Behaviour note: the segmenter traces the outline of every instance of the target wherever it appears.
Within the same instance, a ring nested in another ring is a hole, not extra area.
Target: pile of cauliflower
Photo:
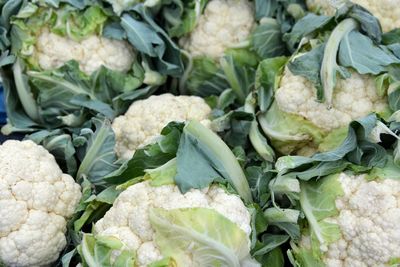
[[[68,219],[72,216],[81,197],[80,187],[71,176],[62,172],[54,158],[47,150],[31,141],[6,141],[0,147],[0,260],[8,266],[16,267],[46,266],[56,261],[60,253],[67,244],[65,233]]]

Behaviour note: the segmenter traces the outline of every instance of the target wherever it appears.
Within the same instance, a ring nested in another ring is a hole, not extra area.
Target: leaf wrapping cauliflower
[[[69,38],[60,36],[51,32],[46,28],[43,29],[38,37],[34,53],[38,60],[40,67],[45,70],[49,70],[61,67],[67,62],[71,60],[76,60],[79,64],[81,70],[89,75],[103,66],[115,71],[126,72],[130,70],[134,61],[134,55],[133,48],[125,41],[114,40],[94,35],[88,36],[79,42]]]
[[[55,261],[66,244],[65,236],[67,219],[72,215],[81,197],[80,187],[71,176],[62,173],[54,158],[47,150],[31,141],[7,141],[0,146],[0,260],[8,266],[28,267],[48,265]]]
[[[398,180],[389,179],[367,180],[367,175],[356,175],[341,173],[323,178],[316,182],[302,184],[301,201],[302,208],[308,221],[311,237],[305,237],[301,245],[307,249],[313,249],[313,255],[319,255],[326,266],[331,267],[371,266],[390,266],[390,262],[400,257],[400,239],[398,222],[400,218],[400,184]],[[303,255],[299,253],[297,257],[304,257],[305,251]]]
[[[217,58],[221,57],[226,49],[246,40],[255,26],[254,9],[253,3],[247,0],[213,0],[208,3],[195,28],[188,37],[181,38],[181,44],[185,50],[189,51],[194,56],[208,56],[213,58]]]
[[[400,6],[398,0],[383,0],[379,1],[369,0],[352,0],[352,2],[361,6],[365,8],[378,18],[381,24],[382,28],[384,32],[400,27]],[[322,0],[307,0],[306,3],[308,7],[312,10],[318,11],[324,14],[329,15],[334,15],[335,11],[334,7],[329,3],[332,1]]]
[[[206,126],[210,124],[208,118],[211,112],[210,108],[202,98],[194,96],[174,96],[171,94],[164,94],[162,95],[156,95],[152,96],[147,99],[134,102],[125,114],[116,118],[113,123],[112,126],[116,136],[116,152],[119,157],[125,159],[130,159],[133,155],[136,149],[153,142],[159,135],[161,131],[169,122],[176,121],[184,121],[195,120],[201,122]]]
[[[155,230],[151,221],[150,217],[157,218],[157,228],[161,227],[161,231],[165,231],[160,214],[156,215],[151,215],[153,209],[159,209],[161,213],[175,210],[178,212],[176,216],[180,213],[192,213],[192,216],[198,212],[203,212],[191,208],[204,208],[212,210],[223,216],[240,228],[239,232],[246,235],[248,244],[241,244],[248,251],[250,242],[248,238],[251,231],[250,220],[250,214],[241,200],[238,196],[227,194],[223,189],[216,186],[212,186],[203,190],[192,190],[184,194],[181,193],[176,185],[165,185],[154,188],[148,180],[131,186],[119,195],[113,206],[106,214],[103,218],[96,223],[94,229],[96,235],[103,236],[114,236],[121,240],[127,247],[128,249],[136,251],[138,266],[146,266],[154,261],[161,260],[164,256],[157,244],[157,240],[161,242],[167,240],[157,239]],[[184,259],[185,262],[190,262],[196,258],[190,258],[190,249],[186,249]],[[184,215],[181,222],[186,220]],[[208,221],[214,218],[207,218]],[[171,213],[169,216],[175,217]]]
[[[337,79],[337,83],[334,92],[332,109],[328,109],[325,103],[317,102],[316,90],[312,83],[302,76],[294,76],[287,67],[284,74],[281,79],[280,86],[276,92],[275,98],[280,109],[285,112],[293,114],[299,115],[310,121],[318,127],[328,131],[347,126],[352,120],[360,118],[372,112],[383,112],[387,107],[387,98],[378,96],[374,78],[367,75],[361,75],[354,71],[351,71],[351,77],[347,79]]]

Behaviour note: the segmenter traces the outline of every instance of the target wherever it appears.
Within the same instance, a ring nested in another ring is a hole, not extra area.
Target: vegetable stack
[[[9,140],[0,145],[0,266],[161,267],[221,266],[232,267],[313,267],[396,266],[400,264],[400,132],[400,17],[398,0],[371,1],[245,0],[0,0],[0,75],[4,87],[8,121],[2,128],[3,135],[20,134],[24,140]]]

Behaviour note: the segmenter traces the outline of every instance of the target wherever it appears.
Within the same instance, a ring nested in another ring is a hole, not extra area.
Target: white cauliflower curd
[[[372,112],[384,112],[387,108],[387,98],[378,96],[374,78],[367,75],[361,75],[351,70],[351,77],[347,79],[337,79],[337,83],[333,95],[333,104],[331,109],[327,109],[326,103],[317,102],[316,90],[313,84],[304,77],[293,75],[287,67],[281,79],[280,85],[276,92],[275,97],[279,109],[285,112],[301,116],[310,121],[318,127],[328,131],[338,128],[347,126],[351,121],[362,117]]]
[[[131,250],[136,251],[137,257],[137,266],[146,266],[155,261],[162,259],[162,254],[159,249],[155,240],[155,232],[150,221],[149,216],[150,210],[154,208],[160,208],[165,210],[169,210],[189,208],[205,208],[214,210],[238,226],[248,237],[251,231],[250,220],[250,214],[241,200],[238,196],[228,194],[222,189],[216,186],[212,186],[203,190],[192,190],[184,194],[181,193],[176,185],[165,185],[158,187],[152,187],[148,181],[131,186],[119,195],[112,207],[101,220],[96,223],[94,227],[95,234],[102,236],[113,236],[119,239]],[[243,245],[248,247],[249,243]]]
[[[135,59],[133,49],[131,45],[124,41],[114,40],[94,35],[88,36],[83,40],[79,42],[69,38],[60,36],[51,32],[45,27],[38,37],[34,54],[38,61],[40,67],[45,70],[50,70],[60,67],[70,60],[76,60],[79,64],[81,70],[89,75],[103,66],[115,71],[126,72],[130,70]]]
[[[207,5],[203,13],[200,17],[195,29],[191,32],[189,36],[181,39],[181,44],[185,50],[189,52],[194,56],[208,56],[213,58],[217,58],[221,57],[226,49],[244,41],[246,41],[252,30],[255,25],[254,10],[254,4],[247,0],[211,0]]]
[[[55,261],[66,244],[65,236],[67,220],[73,213],[81,197],[80,187],[71,176],[62,173],[54,158],[47,150],[31,141],[7,141],[0,146],[0,262],[12,267],[24,267],[47,266]]]
[[[365,8],[369,11],[376,17],[377,17],[381,24],[384,32],[392,30],[400,27],[400,0],[382,0],[378,1],[370,0],[352,0],[352,2],[361,6]],[[332,1],[324,0],[307,0],[306,3],[308,7],[312,10],[317,11],[323,14],[329,15],[333,15],[335,13],[335,9],[331,4]]]
[[[340,213],[336,220],[341,229],[342,237],[337,241],[329,245],[325,260],[328,267],[372,266],[377,267],[389,266],[388,263],[391,259],[400,258],[400,227],[398,223],[400,219],[400,185],[399,181],[388,179],[373,181],[367,181],[363,175],[357,176],[351,176],[341,173],[338,179],[341,183],[344,195],[336,200],[336,206]]]
[[[300,201],[302,209],[308,222],[308,227],[298,249],[294,245],[295,257],[301,261],[314,254],[313,265],[320,266],[315,261],[319,261],[328,267],[381,267],[396,266],[400,258],[400,227],[398,223],[400,219],[400,184],[399,180],[384,178],[373,180],[365,174],[359,175],[343,172],[321,178],[317,181],[302,182],[301,186]],[[396,179],[400,178],[400,175]]]
[[[130,159],[133,155],[136,149],[152,142],[159,136],[161,131],[169,122],[176,121],[182,122],[191,120],[195,120],[201,122],[207,126],[210,122],[208,118],[211,112],[210,108],[202,98],[194,96],[175,96],[171,94],[165,94],[161,95],[156,95],[152,96],[147,99],[134,102],[125,114],[116,118],[113,123],[112,126],[116,136],[116,152],[119,157],[125,159]]]

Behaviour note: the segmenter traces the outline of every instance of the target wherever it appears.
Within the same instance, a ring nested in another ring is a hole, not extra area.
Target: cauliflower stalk
[[[133,103],[125,114],[116,118],[113,122],[112,127],[116,136],[116,152],[119,157],[126,160],[131,158],[136,150],[155,141],[160,134],[162,129],[170,122],[174,121],[181,122],[196,120],[207,126],[210,124],[209,117],[211,112],[210,108],[202,98],[194,96],[174,96],[171,94],[164,94],[162,95],[155,95],[144,100],[140,100]]]
[[[286,66],[280,61],[278,65],[272,60],[266,60],[259,68],[258,79],[262,89],[267,79],[269,85],[275,92],[275,99],[267,111],[259,115],[258,119],[263,130],[270,138],[275,148],[283,154],[292,154],[311,155],[317,152],[327,151],[339,146],[346,136],[348,126],[350,122],[374,112],[384,117],[388,117],[391,112],[388,105],[387,94],[387,87],[381,83],[383,78],[389,85],[393,80],[388,73],[388,67],[400,61],[391,51],[383,46],[379,47],[373,43],[380,39],[380,29],[375,18],[364,10],[359,10],[371,18],[369,22],[358,21],[352,18],[344,18],[329,34],[329,38],[314,39],[307,42],[308,35],[302,36],[309,29],[304,29],[307,24],[317,23],[317,31],[324,31],[326,25],[335,18],[321,17],[311,14],[300,20],[291,33],[286,36],[289,43],[302,39],[298,54],[293,55],[289,60]],[[269,77],[263,64],[274,69],[275,77]],[[362,27],[368,27],[371,31],[364,35],[357,31]],[[361,49],[369,52],[357,54]],[[360,8],[354,5],[354,9]]]
[[[293,250],[296,262],[302,266],[326,266],[330,267],[361,266],[389,266],[398,262],[400,255],[400,239],[398,233],[398,227],[396,223],[400,217],[400,184],[397,168],[397,174],[390,178],[379,176],[375,177],[364,174],[360,175],[345,172],[332,175],[322,178],[317,181],[301,182],[300,204],[308,223],[301,241],[299,245],[293,245]]]
[[[7,141],[0,146],[0,259],[6,266],[15,267],[47,266],[55,262],[67,243],[65,235],[67,221],[72,215],[81,197],[80,187],[70,175],[62,173],[53,156],[42,147],[37,145],[31,141]]]

